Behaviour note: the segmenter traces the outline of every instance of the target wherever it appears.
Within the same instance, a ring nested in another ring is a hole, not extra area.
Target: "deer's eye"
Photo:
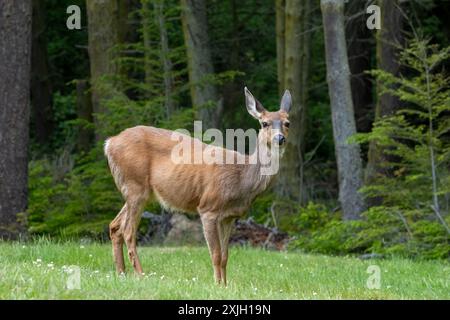
[[[262,122],[262,127],[265,128],[269,126],[269,123],[267,122]]]
[[[289,122],[285,122],[284,125],[285,127],[289,128],[290,124]]]

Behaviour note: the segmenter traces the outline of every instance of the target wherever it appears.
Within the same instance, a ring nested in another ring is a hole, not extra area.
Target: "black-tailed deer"
[[[216,148],[216,152],[226,154],[232,158],[244,157],[245,162],[240,164],[215,163],[211,164],[185,163],[173,162],[172,151],[178,142],[173,137],[178,135],[172,131],[151,127],[139,126],[124,130],[119,135],[109,138],[105,143],[105,153],[116,184],[125,199],[125,204],[117,216],[110,224],[110,235],[112,242],[114,259],[118,273],[124,272],[123,241],[127,245],[129,259],[137,273],[142,274],[142,268],[136,251],[136,233],[144,206],[150,200],[155,199],[167,208],[185,212],[197,212],[200,216],[203,225],[204,235],[210,251],[216,281],[226,283],[226,269],[228,258],[228,243],[234,221],[245,213],[257,195],[266,190],[275,174],[263,174],[263,163],[278,160],[286,141],[289,126],[288,115],[291,104],[291,96],[287,89],[283,96],[279,111],[269,113],[245,87],[245,96],[247,111],[262,124],[258,134],[258,141],[254,152],[247,156],[228,149]],[[193,144],[192,152],[201,152],[208,146],[199,140],[184,136]]]

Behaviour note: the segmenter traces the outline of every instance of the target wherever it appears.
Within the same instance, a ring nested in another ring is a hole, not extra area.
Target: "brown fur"
[[[171,139],[172,131],[152,127],[138,126],[123,131],[119,135],[109,138],[105,144],[105,152],[114,179],[126,202],[122,209],[110,225],[110,232],[117,271],[120,273],[125,271],[122,247],[124,240],[128,248],[128,256],[136,272],[142,274],[142,269],[136,250],[136,233],[144,205],[150,200],[157,200],[166,208],[179,211],[199,213],[203,224],[204,232],[211,254],[216,281],[226,283],[226,268],[228,257],[228,241],[234,220],[244,214],[256,196],[267,188],[273,177],[260,175],[260,164],[249,164],[250,158],[257,155],[245,156],[229,150],[217,148],[215,152],[232,153],[232,157],[245,157],[245,164],[176,164],[171,161],[171,151],[178,142]],[[288,115],[285,111],[273,112],[263,111],[259,120],[270,123],[279,120],[283,123],[287,122]],[[258,137],[258,148],[270,148],[272,139],[271,126],[260,130]],[[196,139],[190,138],[193,145],[200,144],[202,150],[208,146]],[[283,125],[281,132],[286,138],[289,130]]]

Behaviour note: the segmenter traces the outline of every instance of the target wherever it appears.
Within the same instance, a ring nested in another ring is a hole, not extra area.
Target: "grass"
[[[364,261],[355,258],[266,251],[254,249],[233,247],[231,250],[228,270],[229,284],[226,288],[214,284],[209,256],[206,247],[140,247],[139,252],[146,274],[142,279],[130,273],[124,276],[115,275],[112,262],[110,244],[84,244],[69,242],[56,243],[46,240],[30,243],[0,243],[0,299],[450,299],[450,267],[447,261],[414,261],[398,258]],[[366,269],[371,265],[378,265],[381,271],[381,289],[368,289],[365,284],[369,276]],[[81,289],[70,290],[65,287],[69,276],[67,269],[70,265],[79,266],[81,277]]]

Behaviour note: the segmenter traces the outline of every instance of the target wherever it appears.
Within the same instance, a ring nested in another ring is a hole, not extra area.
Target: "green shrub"
[[[43,160],[30,162],[29,191],[30,204],[28,210],[29,231],[33,234],[45,234],[71,236],[83,236],[87,235],[95,237],[104,235],[109,223],[123,205],[121,197],[115,186],[106,164],[106,160],[97,160],[96,149],[76,161],[74,167],[66,173],[61,173],[61,168],[56,165],[57,161]]]
[[[321,225],[302,224],[304,229],[300,232],[296,240],[292,242],[292,247],[307,251],[330,254],[367,253],[372,253],[389,255],[393,254],[408,257],[418,257],[430,259],[450,257],[450,238],[443,225],[435,221],[428,219],[429,213],[418,210],[413,210],[406,212],[394,207],[387,208],[380,206],[371,208],[363,214],[363,219],[355,221],[342,221],[337,215]],[[312,218],[317,214],[313,211],[303,213],[304,218]]]

